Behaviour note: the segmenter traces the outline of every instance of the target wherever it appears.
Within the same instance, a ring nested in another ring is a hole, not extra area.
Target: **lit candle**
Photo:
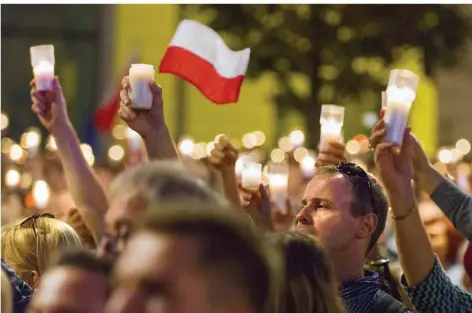
[[[337,123],[336,121],[330,120],[322,124],[321,129],[320,150],[328,149],[330,141],[331,142],[340,142],[341,138],[342,124]]]
[[[246,189],[253,190],[257,190],[262,181],[262,165],[258,163],[249,163],[244,165],[244,167],[242,171],[242,187]]]
[[[33,196],[35,203],[36,208],[41,209],[45,209],[47,206],[49,201],[50,195],[50,191],[48,186],[46,182],[42,180],[39,180],[35,182],[32,193],[33,193]]]
[[[323,105],[321,110],[321,114],[320,121],[321,127],[320,150],[324,150],[328,148],[330,142],[340,142],[342,137],[342,128],[344,120],[344,107],[339,106],[335,105]]]
[[[312,178],[315,172],[315,161],[314,157],[313,157],[309,155],[309,156],[304,157],[300,163],[300,165],[304,178]]]
[[[16,187],[19,185],[21,177],[20,178],[20,174],[17,170],[13,169],[10,169],[6,174],[5,178],[5,182],[7,186],[11,188]]]
[[[130,128],[127,129],[128,146],[129,150],[133,152],[139,151],[141,148],[141,136],[135,131]]]
[[[386,134],[385,141],[402,145],[404,133],[406,126],[411,105],[416,96],[416,91],[419,79],[418,75],[406,70],[393,70],[390,75],[389,85],[386,92],[386,111],[384,119],[386,123]]]
[[[269,187],[272,200],[276,205],[279,210],[285,210],[285,203],[287,199],[288,195],[288,175],[280,173],[269,173]]]
[[[31,158],[35,158],[36,157],[38,153],[38,149],[41,143],[41,135],[39,131],[37,130],[29,130],[25,135],[25,148],[26,148],[28,152],[28,156]]]
[[[133,109],[149,110],[152,106],[153,96],[149,84],[154,79],[155,73],[154,69],[152,65],[144,64],[132,64],[129,73],[129,77],[130,85],[131,89],[129,93],[131,103],[130,107]]]
[[[284,211],[286,208],[285,203],[288,196],[288,187],[289,171],[289,167],[287,162],[281,162],[277,163],[275,162],[271,162],[267,166],[268,170],[267,174],[270,193],[272,201],[276,204],[276,207],[280,210]]]
[[[41,45],[39,46],[34,46],[30,48],[31,63],[32,63],[34,78],[35,78],[36,88],[39,91],[48,91],[52,90],[52,83],[54,76],[54,68],[55,64],[54,47],[53,45]]]

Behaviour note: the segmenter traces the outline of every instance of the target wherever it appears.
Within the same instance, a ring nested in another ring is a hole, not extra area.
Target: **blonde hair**
[[[14,311],[12,311],[13,303],[13,296],[12,291],[11,284],[6,273],[2,270],[1,273],[1,312],[6,313],[10,313]]]
[[[65,248],[83,247],[81,239],[74,229],[64,222],[54,218],[44,217],[32,218],[27,224],[24,219],[8,225],[3,228],[1,233],[2,241],[2,256],[17,274],[21,279],[32,285],[32,273],[36,271],[38,275],[43,274],[53,262],[57,252]]]

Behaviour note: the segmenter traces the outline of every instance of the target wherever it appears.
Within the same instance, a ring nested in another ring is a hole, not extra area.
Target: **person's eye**
[[[320,201],[322,202],[318,202],[316,205],[316,208],[319,209],[329,209],[330,207],[327,203]]]

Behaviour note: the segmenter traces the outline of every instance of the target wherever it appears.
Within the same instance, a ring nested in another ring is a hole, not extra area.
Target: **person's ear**
[[[378,218],[377,215],[373,213],[369,213],[362,217],[361,216],[359,227],[357,233],[357,237],[360,239],[370,238],[375,231],[377,227],[378,222]]]
[[[39,285],[40,277],[39,273],[36,271],[32,271],[32,282],[31,286],[33,289],[37,289]]]

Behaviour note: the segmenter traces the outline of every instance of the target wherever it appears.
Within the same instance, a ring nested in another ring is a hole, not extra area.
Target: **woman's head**
[[[64,222],[48,216],[36,214],[26,219],[18,221],[6,226],[2,230],[2,256],[15,271],[21,279],[25,281],[32,286],[36,286],[39,277],[49,266],[53,262],[57,252],[65,248],[82,247],[82,241],[73,228]]]
[[[315,241],[315,239],[304,235],[293,233],[282,233],[278,234],[271,234],[269,239],[281,248],[285,258],[285,291],[278,305],[278,313],[318,313],[325,312],[338,313],[345,312],[344,308],[338,296],[338,287],[334,277],[333,270],[323,250]]]

